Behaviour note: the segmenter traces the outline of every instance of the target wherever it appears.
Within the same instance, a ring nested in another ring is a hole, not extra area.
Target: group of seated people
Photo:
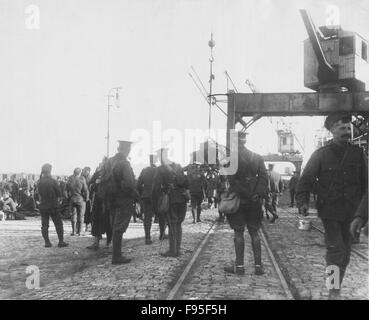
[[[24,219],[25,214],[28,215],[35,215],[38,211],[36,202],[34,199],[34,188],[24,187],[22,183],[17,183],[14,178],[10,181],[1,181],[0,188],[0,221],[15,219],[15,220]]]

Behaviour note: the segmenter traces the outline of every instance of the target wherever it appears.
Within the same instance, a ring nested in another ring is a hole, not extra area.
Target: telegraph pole
[[[213,70],[213,64],[214,60],[213,53],[213,49],[215,45],[215,41],[213,39],[213,33],[211,33],[211,38],[208,43],[208,47],[209,46],[211,51],[210,54],[209,63],[210,61],[210,72],[209,87],[210,85],[208,104],[209,102],[209,135],[210,137],[211,123],[211,114],[212,96],[212,84],[214,79]]]

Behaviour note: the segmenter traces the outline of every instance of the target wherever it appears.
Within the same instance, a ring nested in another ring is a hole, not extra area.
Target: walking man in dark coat
[[[188,181],[181,166],[168,159],[168,149],[165,148],[158,150],[158,154],[161,164],[158,168],[154,179],[153,192],[153,204],[157,209],[158,205],[159,197],[165,193],[169,196],[169,208],[166,215],[169,231],[169,250],[161,255],[165,257],[177,257],[180,255],[180,251],[182,239],[182,223],[185,218],[187,206],[186,190],[188,193]]]
[[[234,240],[236,260],[234,265],[225,267],[224,270],[229,273],[235,273],[241,275],[245,274],[244,263],[244,251],[245,246],[244,233],[246,226],[251,238],[252,249],[254,256],[255,274],[260,275],[264,274],[261,258],[261,243],[258,232],[261,226],[263,214],[262,207],[262,200],[267,191],[268,177],[264,162],[261,156],[252,152],[245,147],[246,139],[246,133],[238,132],[238,165],[237,172],[233,175],[228,177],[230,186],[230,190],[236,192],[240,197],[240,206],[236,213],[227,215],[227,219],[231,228],[234,230]]]
[[[113,238],[113,247],[112,264],[118,264],[129,263],[132,259],[122,256],[121,251],[123,234],[127,229],[134,210],[134,201],[137,197],[137,193],[134,174],[130,164],[127,158],[131,150],[132,141],[124,141],[120,140],[119,142],[118,153],[112,158],[112,176],[114,188],[115,189],[111,197],[110,219],[112,224]]]
[[[151,236],[150,231],[151,231],[152,221],[154,214],[155,210],[153,206],[152,199],[152,193],[154,178],[157,169],[155,164],[156,160],[156,155],[152,154],[150,156],[150,166],[144,168],[139,176],[137,183],[137,190],[140,196],[141,200],[141,205],[143,206],[144,220],[145,242],[148,245],[152,244]],[[164,219],[159,216],[160,236],[161,238],[164,233],[165,225],[165,221],[160,221]]]
[[[101,181],[105,159],[101,162],[95,172],[92,176],[90,180],[90,194],[92,194],[91,215],[91,233],[94,238],[94,243],[86,248],[91,249],[98,250],[100,242],[104,233],[106,233],[106,245],[108,248],[112,240],[112,231],[110,223],[110,218],[108,214],[109,213],[104,207],[104,196],[101,189]]]
[[[274,170],[274,164],[269,164],[268,167],[269,189],[269,191],[271,199],[271,204],[273,211],[272,213],[273,217],[271,221],[269,222],[274,223],[277,218],[278,218],[277,211],[277,207],[279,199],[279,195],[282,193],[283,189],[283,182],[280,174]]]
[[[329,284],[329,299],[339,299],[341,286],[350,258],[352,239],[350,232],[350,224],[367,187],[367,161],[362,148],[350,144],[351,130],[351,115],[342,112],[338,112],[328,116],[325,121],[325,127],[333,134],[333,139],[326,145],[315,151],[307,163],[298,183],[296,197],[299,210],[302,215],[308,215],[310,194],[315,183],[317,192],[317,207],[318,215],[322,220],[325,231],[327,273],[335,269],[333,276],[339,274],[339,283],[335,282],[333,288]]]
[[[199,166],[194,163],[188,166],[187,175],[189,185],[189,189],[191,198],[191,208],[193,219],[193,223],[201,222],[200,215],[201,217],[201,205],[204,198],[206,186],[206,182],[205,177],[201,171]]]
[[[52,245],[49,239],[49,235],[48,231],[49,225],[49,218],[51,217],[55,226],[56,231],[59,240],[58,247],[65,247],[69,245],[63,240],[64,235],[63,226],[62,220],[58,209],[59,205],[59,200],[61,199],[61,195],[58,183],[51,177],[51,173],[52,167],[49,163],[42,166],[41,175],[37,185],[38,194],[40,202],[39,209],[40,209],[41,221],[42,226],[41,230],[45,243],[45,247],[51,247]]]
[[[291,202],[290,206],[291,208],[294,207],[295,198],[296,190],[299,178],[299,172],[295,171],[294,171],[293,175],[290,180],[289,183],[289,189]]]

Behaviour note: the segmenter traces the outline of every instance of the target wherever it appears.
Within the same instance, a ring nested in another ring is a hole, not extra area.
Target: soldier
[[[143,209],[144,217],[145,244],[149,245],[153,243],[152,242],[150,233],[152,224],[152,219],[154,215],[154,208],[152,202],[152,191],[154,178],[156,171],[156,164],[155,166],[156,159],[156,155],[152,154],[150,156],[150,166],[144,168],[139,176],[137,183],[137,189],[141,199],[141,204]],[[160,231],[160,239],[163,236],[165,228],[165,221],[159,221]],[[164,220],[161,217],[160,220]]]
[[[274,171],[274,164],[270,164],[269,163],[268,168],[269,190],[271,198],[271,203],[273,210],[273,212],[271,212],[273,216],[272,220],[269,222],[274,223],[275,221],[278,217],[277,213],[278,197],[281,193],[283,190],[283,182],[281,178],[281,176],[278,172]]]
[[[236,257],[235,264],[224,268],[227,273],[235,273],[241,275],[245,274],[244,263],[244,231],[246,225],[251,238],[252,249],[254,256],[255,274],[260,275],[264,274],[261,258],[261,244],[258,232],[261,226],[263,214],[262,209],[262,199],[265,195],[267,191],[268,178],[264,162],[261,156],[250,151],[244,145],[246,141],[246,134],[242,132],[238,132],[238,166],[236,174],[228,177],[231,191],[235,191],[240,197],[240,205],[237,213],[226,215],[230,226],[234,231],[235,236],[234,241]]]
[[[72,232],[71,236],[80,235],[84,218],[85,211],[86,205],[86,200],[89,199],[89,193],[87,185],[85,179],[81,175],[82,170],[80,168],[76,168],[73,173],[68,183],[68,188],[70,196],[71,201],[72,215],[71,219],[72,225]]]
[[[85,231],[86,233],[89,229],[89,225],[91,224],[91,198],[90,185],[90,181],[91,177],[90,176],[91,168],[89,167],[84,167],[82,171],[81,176],[82,177],[85,179],[87,187],[88,187],[89,191],[89,198],[86,199],[86,206],[84,218],[85,227]]]
[[[289,182],[289,189],[291,202],[290,207],[293,208],[294,206],[295,198],[296,188],[298,183],[299,177],[299,173],[298,171],[294,171],[292,176]]]
[[[191,199],[191,208],[193,219],[193,223],[196,223],[195,214],[196,210],[196,214],[197,222],[201,222],[200,216],[201,214],[201,206],[204,196],[206,185],[206,181],[204,175],[201,173],[200,168],[196,163],[192,163],[188,168],[187,176],[188,180]]]
[[[343,112],[337,112],[326,117],[324,125],[333,134],[333,140],[329,141],[327,145],[315,151],[307,163],[298,183],[296,197],[297,203],[300,213],[304,216],[308,215],[310,193],[311,193],[315,183],[317,192],[317,207],[318,215],[321,219],[325,230],[326,257],[327,271],[334,266],[339,274],[339,284],[336,283],[334,288],[329,288],[329,299],[339,299],[342,281],[350,258],[352,239],[350,233],[350,224],[356,211],[367,186],[367,166],[365,156],[362,149],[349,143],[351,135],[351,115]]]
[[[64,234],[63,225],[58,209],[61,196],[60,190],[57,181],[52,178],[51,175],[52,166],[50,164],[46,164],[42,166],[40,178],[37,185],[38,194],[40,201],[40,207],[41,221],[42,225],[41,230],[45,243],[45,247],[51,247],[52,245],[49,239],[48,229],[49,227],[49,218],[51,217],[55,226],[56,231],[59,240],[58,247],[65,247],[69,245],[63,240]]]
[[[186,195],[188,191],[188,181],[186,178],[180,165],[175,163],[168,159],[168,149],[165,148],[158,150],[158,157],[160,160],[161,164],[158,168],[154,179],[153,192],[153,203],[156,209],[158,206],[159,197],[164,193],[169,195],[169,208],[166,214],[169,230],[169,250],[161,255],[165,257],[176,257],[180,255],[180,251],[182,238],[182,223],[184,220],[186,213],[187,206],[186,204],[188,200]]]
[[[86,248],[96,250],[100,249],[99,248],[99,244],[103,234],[106,233],[107,238],[106,245],[108,248],[112,239],[112,232],[110,222],[110,218],[108,214],[104,209],[104,201],[103,196],[104,196],[101,192],[101,180],[105,159],[105,157],[92,176],[90,180],[90,190],[92,195],[91,216],[91,233],[94,238],[94,243]]]
[[[111,175],[115,189],[111,196],[110,211],[110,220],[112,224],[113,238],[113,247],[112,264],[119,264],[128,263],[133,259],[122,256],[121,250],[123,233],[127,230],[130,220],[133,214],[134,206],[134,201],[137,196],[137,192],[135,188],[135,178],[130,163],[127,158],[131,150],[132,141],[127,141],[119,140],[118,153],[113,157],[109,159],[111,161],[112,167]]]

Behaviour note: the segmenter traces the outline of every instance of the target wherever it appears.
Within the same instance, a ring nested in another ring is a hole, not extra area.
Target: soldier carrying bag
[[[239,208],[240,202],[240,196],[235,192],[229,192],[229,183],[227,179],[226,184],[226,192],[222,192],[220,196],[220,201],[219,205],[218,210],[221,213],[229,214],[233,214],[237,212]]]

